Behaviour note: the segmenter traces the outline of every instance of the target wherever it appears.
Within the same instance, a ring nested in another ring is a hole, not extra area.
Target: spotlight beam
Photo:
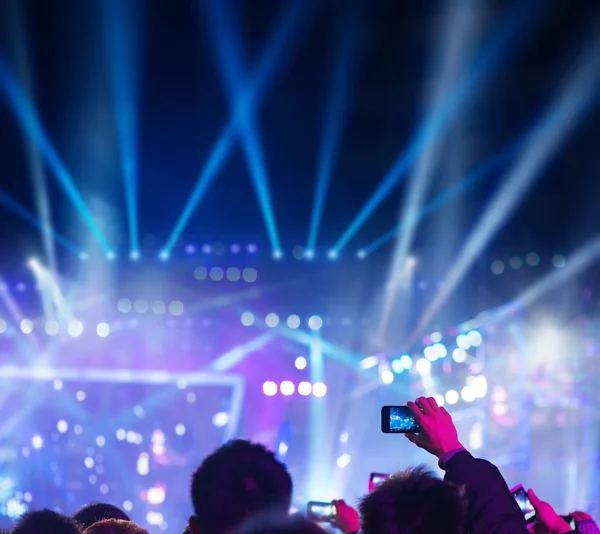
[[[213,147],[207,161],[185,206],[171,233],[163,250],[170,252],[188,223],[191,217],[217,175],[233,148],[241,122],[247,113],[247,109],[259,109],[276,72],[276,67],[281,61],[284,51],[289,51],[289,42],[295,26],[303,19],[309,3],[303,0],[295,0],[285,12],[283,18],[279,23],[276,30],[269,40],[267,45],[241,96]]]
[[[53,147],[48,136],[43,127],[32,103],[13,75],[4,57],[0,56],[0,89],[17,119],[21,127],[36,144],[40,150],[46,164],[50,167],[60,186],[71,202],[102,248],[108,254],[111,250],[104,235],[95,221],[90,211],[82,197],[73,179]]]
[[[333,247],[339,254],[375,210],[401,181],[423,151],[427,149],[442,133],[464,104],[477,88],[486,74],[492,70],[506,54],[505,50],[510,43],[514,41],[514,34],[527,17],[523,16],[523,11],[519,10],[517,14],[513,14],[508,22],[504,24],[485,51],[477,57],[469,72],[463,77],[461,82],[449,91],[446,97],[428,114],[415,133],[408,146],[396,160],[367,202]],[[529,4],[527,14],[532,10]]]
[[[138,206],[138,169],[137,150],[138,100],[140,53],[142,40],[140,35],[142,8],[143,4],[131,1],[113,0],[106,0],[101,3],[104,36],[114,103],[121,158],[121,168],[123,176],[129,233],[130,250],[135,253],[139,251]]]
[[[422,333],[467,273],[474,262],[490,241],[503,226],[539,178],[551,160],[558,152],[568,136],[577,126],[591,106],[597,102],[600,67],[598,60],[600,53],[600,36],[594,42],[580,62],[573,76],[569,77],[567,84],[535,128],[528,144],[513,167],[503,181],[476,226],[468,237],[450,270],[441,290],[425,311],[411,337],[412,342]]]
[[[349,97],[351,82],[359,41],[357,27],[361,16],[360,2],[355,1],[352,7],[346,12],[335,52],[333,70],[323,134],[320,160],[317,172],[317,180],[306,250],[311,251],[315,250],[320,225],[334,165],[340,146]]]

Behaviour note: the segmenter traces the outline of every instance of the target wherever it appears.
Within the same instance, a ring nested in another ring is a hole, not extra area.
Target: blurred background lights
[[[227,412],[218,412],[213,416],[212,421],[214,426],[218,427],[222,427],[226,426],[229,422],[229,416]]]
[[[457,348],[453,351],[452,358],[453,358],[455,362],[460,363],[465,362],[467,358],[467,354],[465,350],[461,348]]]
[[[251,326],[254,322],[255,319],[253,314],[250,312],[243,312],[241,316],[241,323],[245,326]]]
[[[388,369],[386,369],[381,373],[380,378],[383,384],[391,384],[394,380],[394,376],[393,372]]]
[[[64,433],[67,432],[68,428],[68,423],[64,420],[59,420],[57,423],[57,429],[60,433]]]
[[[307,396],[311,394],[312,392],[312,385],[308,382],[304,381],[299,383],[298,388],[298,393],[303,396]]]
[[[292,329],[296,329],[300,326],[301,322],[299,316],[295,315],[290,315],[287,320],[287,326]]]
[[[437,342],[432,347],[436,356],[437,359],[446,357],[447,353],[447,350],[444,344]]]
[[[503,261],[497,260],[492,263],[490,268],[492,273],[496,275],[498,275],[502,274],[505,270],[505,265]]]
[[[166,312],[166,303],[160,300],[157,300],[152,303],[152,307],[151,308],[153,313],[157,315],[164,315]]]
[[[377,355],[373,355],[365,358],[360,362],[362,369],[369,369],[378,365],[379,361],[379,357]]]
[[[60,327],[59,323],[54,320],[50,320],[46,322],[45,326],[45,330],[46,334],[52,336],[58,334]]]
[[[110,333],[110,327],[107,323],[103,323],[103,322],[98,324],[97,329],[97,334],[98,336],[103,338],[107,337]]]
[[[436,352],[433,346],[428,346],[424,348],[424,355],[427,360],[432,361],[436,361],[438,357],[437,356]]]
[[[529,252],[526,256],[525,260],[528,265],[532,267],[538,266],[540,262],[540,258],[538,254],[534,252]]]
[[[482,398],[486,396],[487,392],[487,382],[486,377],[482,375],[479,375],[474,377],[472,382],[471,387],[476,398]]]
[[[245,268],[242,273],[243,280],[248,283],[252,283],[257,281],[258,275],[256,269],[252,268]]]
[[[76,424],[75,426],[74,424],[73,430],[76,435],[80,435],[83,433],[83,429],[82,425],[78,424]]]
[[[304,356],[300,356],[296,358],[295,363],[295,367],[299,370],[304,370],[307,366],[307,360]]]
[[[287,396],[292,395],[295,391],[295,386],[293,382],[289,381],[283,381],[280,385],[280,390],[281,394]]]
[[[393,371],[394,372],[398,374],[402,373],[405,369],[400,358],[395,358],[397,359],[393,359],[391,363],[391,367]]]
[[[174,316],[179,316],[183,314],[184,310],[184,306],[182,302],[177,300],[175,301],[170,302],[169,307],[169,313]]]
[[[136,299],[134,303],[134,311],[137,313],[142,314],[147,312],[149,307],[148,302],[146,299]]]
[[[283,253],[282,250],[278,249],[277,249],[273,251],[272,255],[273,259],[279,260],[280,259],[283,257]]]
[[[457,336],[456,343],[458,347],[464,350],[468,350],[471,346],[471,345],[466,334],[459,334],[461,335]]]
[[[164,487],[160,486],[154,486],[156,487],[149,488],[147,492],[147,499],[149,504],[153,505],[157,505],[161,504],[165,501],[166,493]]]
[[[0,334],[6,332],[7,328],[7,323],[5,319],[1,318],[0,319]]]
[[[125,500],[124,502],[123,500],[122,506],[124,510],[124,511],[129,512],[133,509],[133,504],[131,501],[127,500]]]
[[[445,399],[444,399],[443,395],[439,394],[435,394],[433,397],[435,400],[438,406],[442,407],[445,403]]]
[[[68,332],[71,337],[75,338],[81,336],[83,332],[83,325],[80,321],[76,320],[73,320],[68,323]]]
[[[136,464],[136,468],[139,475],[145,476],[149,474],[149,470],[150,464],[149,453],[144,452],[139,455]]]
[[[278,387],[276,383],[272,381],[268,381],[263,384],[263,393],[268,396],[272,396],[276,395],[278,391]]]
[[[323,325],[323,321],[321,317],[315,315],[311,317],[310,317],[308,321],[309,328],[314,331],[320,330]]]
[[[345,453],[338,457],[336,464],[337,463],[338,468],[344,468],[348,466],[350,464],[351,460],[351,455],[347,453]]]
[[[34,435],[31,442],[34,449],[41,449],[43,445],[43,438],[39,435]]]
[[[325,384],[321,382],[316,382],[312,387],[312,391],[314,396],[317,397],[323,397],[325,396],[327,392],[327,388]]]
[[[468,333],[467,336],[469,342],[472,347],[479,347],[482,343],[483,342],[481,334],[477,330],[473,330]]]
[[[416,371],[422,375],[426,375],[430,374],[431,368],[431,362],[426,359],[422,358],[416,361]]]
[[[277,314],[273,313],[269,313],[266,317],[265,319],[265,323],[268,327],[273,328],[278,326],[279,322],[279,318]]]
[[[566,258],[562,255],[558,254],[552,257],[552,265],[556,268],[561,268],[565,267],[566,263]]]
[[[175,432],[178,436],[182,436],[185,434],[186,430],[186,429],[185,425],[181,424],[177,424],[175,427]]]
[[[446,401],[449,405],[453,405],[457,403],[458,402],[460,397],[458,392],[454,390],[450,390],[446,393],[445,397]]]
[[[442,334],[438,332],[435,332],[430,335],[430,341],[433,343],[437,343],[441,342],[442,338]]]
[[[462,399],[466,402],[473,402],[475,399],[475,393],[472,387],[467,385],[468,386],[463,387],[461,391],[461,395]]]
[[[62,381],[58,379],[55,379],[53,382],[53,386],[56,391],[58,391],[62,389],[63,385]]]
[[[33,322],[29,319],[23,319],[20,324],[20,328],[23,334],[28,334],[32,333],[33,329]]]
[[[400,357],[400,364],[401,362],[403,368],[408,370],[412,368],[413,362],[412,358],[409,354],[405,354]]]
[[[153,526],[157,526],[161,525],[162,522],[163,524],[164,519],[163,515],[159,512],[153,511],[149,511],[146,515],[146,520],[148,524]]]
[[[122,441],[126,439],[126,435],[127,435],[126,431],[123,429],[121,428],[116,431],[116,438],[120,441]]]
[[[207,268],[203,266],[198,266],[194,271],[193,275],[195,279],[200,281],[205,280],[207,279],[208,275],[208,270]]]
[[[95,463],[94,459],[91,457],[86,457],[84,460],[84,464],[86,468],[91,469],[94,467]]]
[[[132,304],[131,300],[126,298],[123,298],[118,301],[117,306],[118,311],[122,313],[127,313],[131,312],[132,308]]]
[[[241,277],[241,273],[239,269],[236,267],[229,267],[226,272],[226,276],[228,280],[234,282],[239,281]]]
[[[82,402],[86,399],[86,395],[84,391],[82,390],[80,390],[76,392],[76,399],[80,402]]]
[[[104,436],[100,435],[96,437],[96,442],[97,446],[102,447],[106,444],[106,440]]]

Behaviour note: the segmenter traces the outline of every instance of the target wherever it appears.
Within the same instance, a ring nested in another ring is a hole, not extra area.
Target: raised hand
[[[571,529],[567,522],[558,515],[551,505],[539,499],[531,488],[527,493],[527,494],[536,512],[536,521],[533,527],[534,534],[564,534],[570,532]]]
[[[360,518],[358,512],[350,506],[346,504],[344,500],[334,500],[333,502],[336,512],[336,516],[331,520],[332,525],[339,529],[345,534],[352,534],[360,531]]]

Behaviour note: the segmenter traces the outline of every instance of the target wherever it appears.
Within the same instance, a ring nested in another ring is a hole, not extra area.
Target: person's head
[[[457,487],[438,478],[424,466],[404,470],[388,478],[375,488],[373,492],[364,497],[359,507],[363,534],[440,534],[463,534],[466,517],[466,506],[462,490]]]
[[[106,519],[114,519],[128,521],[131,519],[119,508],[111,504],[103,503],[92,503],[84,506],[77,511],[74,515],[73,518],[83,525],[84,529],[99,521]]]
[[[148,531],[140,527],[136,524],[128,520],[112,519],[105,519],[97,522],[86,528],[84,534],[148,534]]]
[[[82,526],[74,519],[70,517],[48,509],[35,511],[26,513],[20,518],[11,532],[15,534],[81,534],[83,530]]]
[[[260,518],[248,524],[239,534],[325,534],[325,531],[318,525],[299,515],[295,515],[283,518]]]
[[[204,459],[192,477],[191,492],[194,515],[190,520],[190,529],[193,534],[225,534],[257,515],[267,514],[277,516],[287,515],[291,504],[292,480],[284,465],[278,461],[273,453],[261,445],[244,440],[234,440],[225,444]]]

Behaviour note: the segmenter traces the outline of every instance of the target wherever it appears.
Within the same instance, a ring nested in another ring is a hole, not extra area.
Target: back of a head
[[[12,531],[13,534],[81,534],[82,530],[82,526],[72,518],[51,510],[44,509],[37,511],[29,512],[23,515],[18,521]]]
[[[112,519],[105,519],[95,523],[87,528],[84,534],[148,534],[148,531],[140,527],[136,524],[128,520]]]
[[[75,513],[73,517],[86,528],[99,521],[107,519],[114,519],[128,521],[130,520],[126,513],[116,506],[106,503],[92,503],[84,506]]]
[[[363,534],[463,534],[466,517],[466,506],[461,489],[440,479],[425,467],[421,466],[398,473],[387,479],[362,500],[359,508]]]
[[[295,515],[284,518],[260,518],[250,523],[237,534],[325,534],[324,530],[316,524],[299,515]]]
[[[191,494],[195,516],[192,523],[192,531],[196,534],[225,534],[255,516],[267,513],[276,516],[284,516],[288,514],[291,503],[292,485],[291,478],[284,465],[277,460],[274,454],[261,445],[244,440],[234,440],[225,444],[205,458],[192,477]]]

